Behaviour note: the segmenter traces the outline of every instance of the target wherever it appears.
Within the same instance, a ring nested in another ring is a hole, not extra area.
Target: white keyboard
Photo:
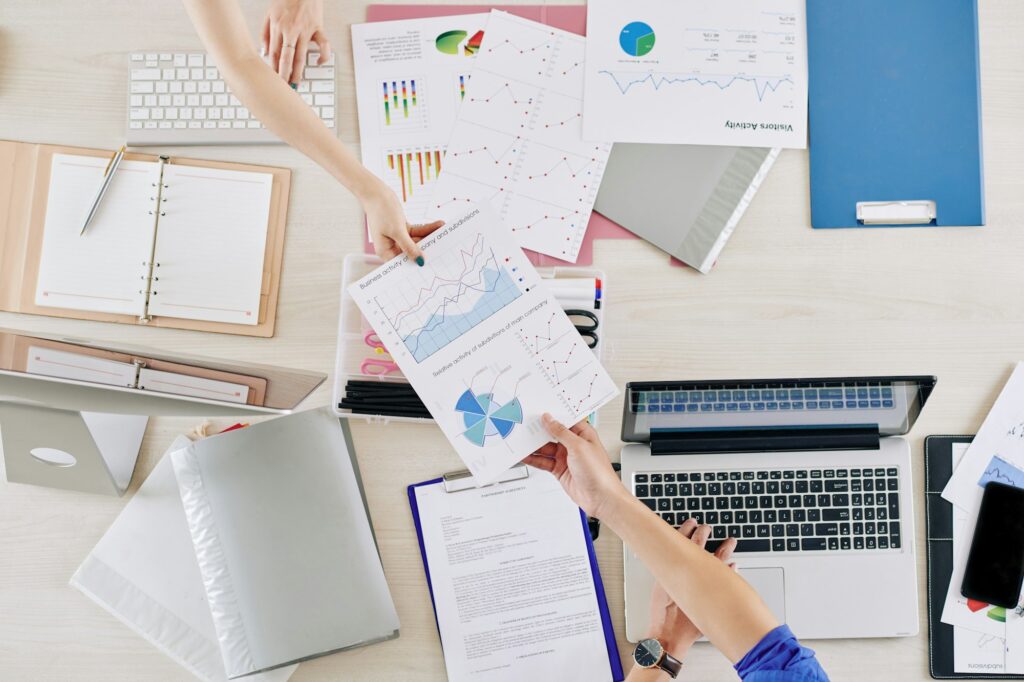
[[[264,127],[227,89],[211,57],[204,53],[179,53],[134,53],[130,55],[129,101],[127,144],[131,146],[158,145],[205,145],[281,143],[280,139]],[[334,128],[336,117],[334,56],[323,66],[315,66],[320,54],[310,52],[303,78],[297,92],[329,128]]]

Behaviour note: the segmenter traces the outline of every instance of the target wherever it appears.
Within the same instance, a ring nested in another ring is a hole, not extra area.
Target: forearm
[[[634,664],[627,676],[625,682],[670,682],[671,679],[667,673],[659,669],[646,669]]]
[[[645,506],[623,489],[615,491],[598,512],[601,518],[643,562],[677,605],[722,653],[734,663],[740,659],[778,623],[754,590],[730,568],[712,555],[686,539]]]
[[[315,161],[363,201],[381,188],[381,182],[367,170],[356,157],[277,74],[261,60],[249,37],[244,18],[236,0],[184,0],[185,6],[207,51],[213,56],[224,79],[231,91],[254,116],[284,141]]]

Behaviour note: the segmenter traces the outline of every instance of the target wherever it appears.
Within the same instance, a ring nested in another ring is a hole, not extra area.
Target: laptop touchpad
[[[786,623],[784,575],[784,568],[753,568],[745,569],[741,567],[739,574],[757,591],[773,614],[780,623]]]

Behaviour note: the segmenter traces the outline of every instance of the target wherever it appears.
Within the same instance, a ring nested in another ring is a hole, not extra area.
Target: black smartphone
[[[961,589],[963,596],[997,606],[1012,608],[1017,606],[1024,577],[1024,489],[990,481],[985,487],[967,562]]]

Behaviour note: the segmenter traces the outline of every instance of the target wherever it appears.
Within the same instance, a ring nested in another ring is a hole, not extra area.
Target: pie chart
[[[497,437],[504,439],[510,434],[516,425],[523,423],[523,410],[518,398],[503,402],[496,399],[493,393],[478,395],[468,388],[459,398],[455,407],[456,412],[462,413],[465,430],[462,435],[473,444],[482,447],[486,444],[487,440]]]
[[[622,49],[631,56],[638,57],[645,56],[654,48],[656,37],[654,31],[651,26],[644,22],[635,21],[624,26],[619,35],[619,43]]]

